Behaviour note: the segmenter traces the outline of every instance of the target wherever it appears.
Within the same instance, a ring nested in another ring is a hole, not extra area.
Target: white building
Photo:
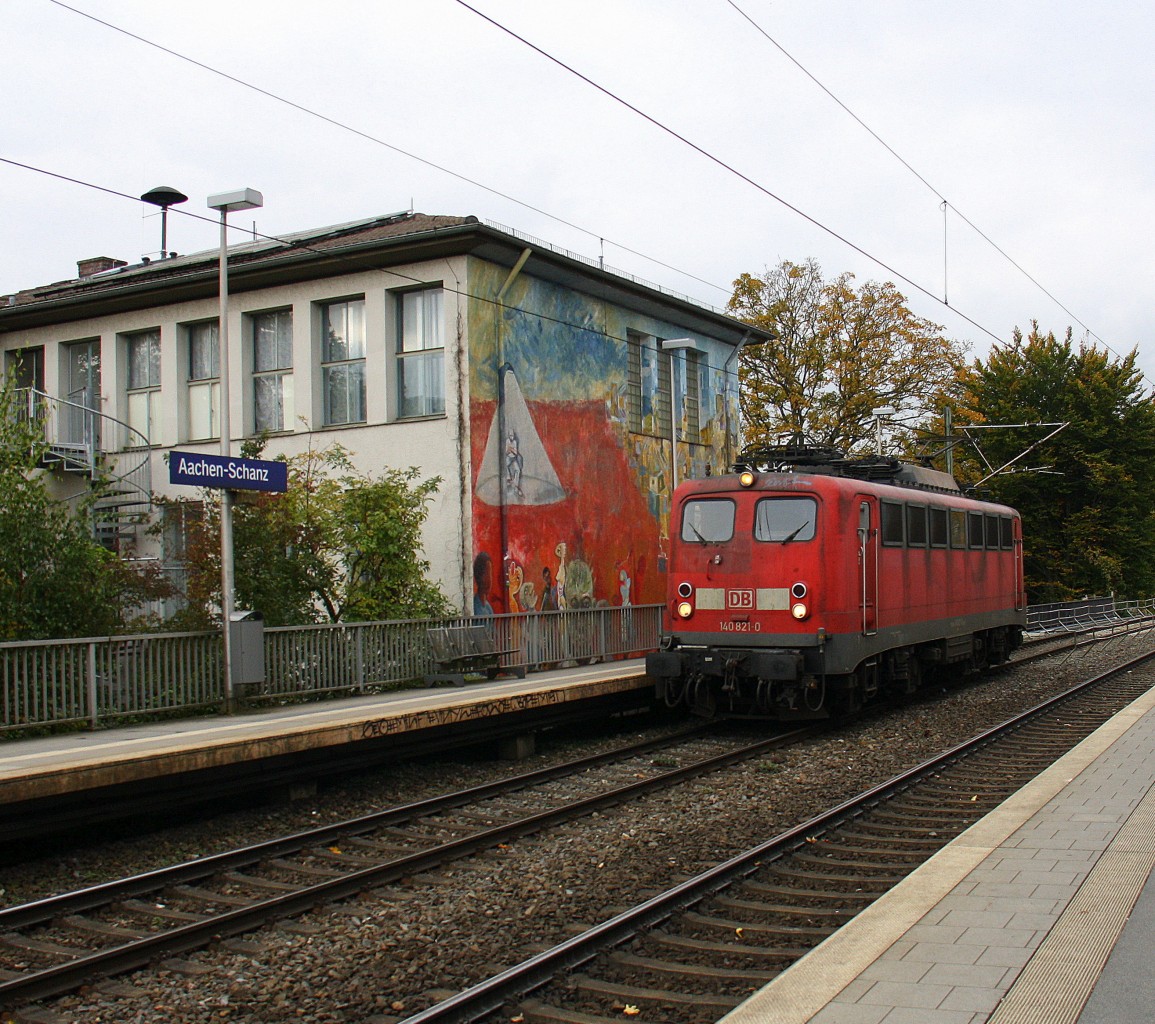
[[[230,247],[229,410],[234,454],[240,439],[268,432],[267,459],[339,441],[364,473],[413,466],[444,481],[426,526],[425,555],[450,600],[468,608],[474,588],[473,562],[482,555],[500,566],[490,598],[496,611],[536,605],[553,585],[561,600],[619,603],[660,600],[670,496],[679,478],[724,469],[738,451],[737,349],[769,336],[719,313],[475,218],[401,214]],[[124,478],[123,494],[108,501],[109,540],[127,555],[173,559],[135,518],[114,520],[115,511],[149,514],[144,493],[173,494],[164,457],[171,450],[219,453],[218,258],[215,251],[130,265],[111,259],[83,260],[78,278],[0,298],[0,348],[19,385],[42,393],[56,459],[49,469],[62,496],[85,487],[95,464]]]

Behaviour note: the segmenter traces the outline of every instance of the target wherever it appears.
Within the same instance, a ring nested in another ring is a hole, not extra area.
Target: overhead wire
[[[260,232],[254,228],[228,225],[229,229],[266,242],[273,242],[292,248],[294,252],[307,252],[332,258],[340,264],[358,272],[371,271],[417,285],[429,285],[429,280],[391,268],[383,268],[355,255],[316,247],[293,237],[285,238]],[[2,156],[1,163],[107,194],[140,205],[143,201],[138,197],[122,191]],[[594,332],[609,341],[622,345],[630,344],[628,337],[619,337],[603,327],[592,329],[588,323],[569,321],[540,312],[516,307],[517,313],[578,332]],[[444,291],[464,298],[498,307],[510,308],[496,298],[469,291],[460,287],[450,287],[442,283]],[[174,207],[168,212],[217,226],[219,218]],[[721,373],[725,376],[737,378],[738,370],[702,359],[700,366]],[[714,312],[704,307],[699,307],[708,312]],[[521,240],[511,236],[517,243]]]
[[[734,0],[724,1],[874,139],[934,195],[945,208],[951,211],[1047,297],[1086,331],[1088,335],[1098,341],[1111,351],[1110,346],[1060,300],[982,230],[882,137],[805,66],[788,51]]]
[[[730,294],[731,289],[709,281],[616,241],[601,233],[585,227],[446,166],[407,150],[348,123],[295,101],[224,70],[204,62],[60,0],[47,0],[52,4],[161,52],[309,116],[458,180],[588,236],[610,244],[616,248],[725,294]]]
[[[937,304],[946,305],[939,296],[819,220],[788,201],[763,184],[652,115],[643,110],[500,22],[463,0],[454,0],[461,6],[596,90],[747,184],[885,270]],[[948,306],[951,311],[975,328],[999,343],[1004,339],[956,307]]]
[[[335,127],[353,134],[568,227],[724,293],[730,290],[664,262],[486,184],[397,146],[352,125],[303,105],[274,92],[59,0],[48,0],[57,6],[134,40]],[[775,193],[764,185],[690,139],[463,0],[455,0],[458,4],[576,77],[756,189],[848,247],[876,264],[934,302],[942,304],[973,327],[999,343],[1002,337],[897,269]],[[807,75],[927,187],[1030,280],[1079,323],[1093,337],[1101,341],[1090,329],[950,203],[929,182],[777,42],[732,0],[726,0],[733,8]]]

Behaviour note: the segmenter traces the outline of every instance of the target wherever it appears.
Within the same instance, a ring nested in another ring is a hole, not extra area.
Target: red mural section
[[[659,534],[659,520],[630,463],[620,430],[607,419],[605,401],[526,403],[537,434],[565,496],[545,504],[519,503],[516,488],[507,486],[506,527],[508,546],[503,573],[498,567],[502,565],[502,508],[479,497],[475,485],[473,501],[474,557],[488,555],[494,570],[482,586],[489,586],[488,602],[495,613],[663,602],[664,596],[665,546]],[[475,401],[472,408],[472,452],[475,479],[482,464],[497,403]]]

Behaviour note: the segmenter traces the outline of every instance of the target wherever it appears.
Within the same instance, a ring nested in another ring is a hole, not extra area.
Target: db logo
[[[727,608],[738,610],[752,610],[754,607],[754,590],[750,589],[733,589],[727,591]]]

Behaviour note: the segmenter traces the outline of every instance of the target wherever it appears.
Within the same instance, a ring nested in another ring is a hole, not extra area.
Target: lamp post
[[[226,458],[231,456],[231,443],[229,385],[230,373],[228,311],[227,215],[231,211],[239,211],[263,207],[263,195],[255,190],[246,188],[209,196],[207,206],[220,212],[219,305],[218,337],[220,454]],[[224,488],[221,493],[221,608],[222,618],[225,704],[228,710],[232,709],[234,697],[231,625],[234,608],[234,573],[232,519],[233,491]]]

